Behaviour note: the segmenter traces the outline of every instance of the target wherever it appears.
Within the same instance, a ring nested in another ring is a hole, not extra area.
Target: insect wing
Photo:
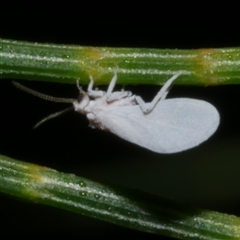
[[[134,106],[128,106],[118,107],[102,113],[98,116],[100,121],[104,122],[109,131],[126,140],[158,153],[171,153],[178,152],[189,149],[198,145],[208,139],[216,130],[219,124],[219,114],[215,107],[209,103],[205,101],[187,98],[175,98],[171,99],[167,99],[158,103],[150,113],[144,114],[138,105]]]

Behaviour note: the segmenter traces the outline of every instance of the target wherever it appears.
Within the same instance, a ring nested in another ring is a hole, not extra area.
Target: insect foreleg
[[[94,81],[92,76],[90,76],[90,82],[88,86],[88,90],[86,91],[88,91],[88,95],[93,98],[98,98],[103,96],[104,94],[104,92],[100,90],[93,90]]]

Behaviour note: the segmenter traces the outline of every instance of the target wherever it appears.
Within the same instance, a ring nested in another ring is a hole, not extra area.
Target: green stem
[[[201,209],[185,204],[178,203],[134,190],[130,190],[98,183],[69,174],[60,173],[51,169],[42,167],[35,165],[14,160],[4,156],[0,156],[0,192],[30,201],[36,202],[64,209],[134,229],[183,239],[239,239],[240,235],[240,219],[237,217]]]
[[[75,83],[77,79],[81,78],[81,84],[87,84],[89,81],[89,76],[92,75],[98,84],[108,84],[113,74],[114,70],[118,69],[118,83],[123,84],[162,84],[177,72],[182,71],[183,74],[175,84],[207,85],[228,84],[236,84],[240,82],[240,48],[205,49],[193,50],[169,50],[125,48],[87,47],[47,44],[42,44],[0,39],[0,78],[9,78],[48,81],[67,83]]]

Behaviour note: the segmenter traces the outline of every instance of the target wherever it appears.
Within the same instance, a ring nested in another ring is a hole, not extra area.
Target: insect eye
[[[79,93],[79,94],[77,98],[77,102],[80,103],[81,103],[83,99],[85,94],[83,93]]]

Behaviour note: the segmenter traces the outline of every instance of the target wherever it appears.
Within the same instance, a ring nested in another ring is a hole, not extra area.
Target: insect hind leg
[[[136,101],[139,105],[144,113],[148,113],[152,111],[158,102],[164,100],[169,92],[171,86],[174,80],[176,80],[182,73],[183,72],[178,72],[168,80],[167,81],[160,90],[154,98],[151,103],[145,103],[143,99],[139,96],[136,96]]]

